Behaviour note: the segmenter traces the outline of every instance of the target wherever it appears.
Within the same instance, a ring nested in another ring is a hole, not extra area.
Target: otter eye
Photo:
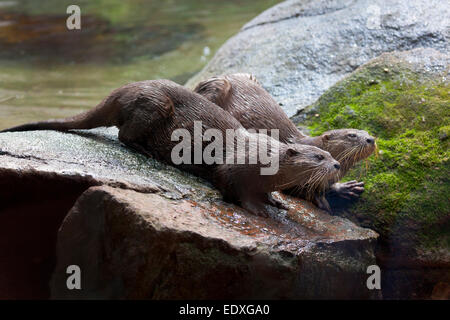
[[[316,154],[315,156],[318,161],[322,161],[324,158],[324,156],[320,154]]]
[[[293,157],[291,156],[296,156],[300,155],[300,151],[299,153],[297,150],[290,148],[287,151],[287,155]]]
[[[356,134],[352,133],[348,134],[348,137],[353,138],[357,137],[356,136]]]

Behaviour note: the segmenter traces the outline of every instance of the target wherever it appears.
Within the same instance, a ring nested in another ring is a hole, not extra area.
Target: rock
[[[169,200],[157,194],[148,194],[108,187],[92,187],[81,196],[64,221],[58,234],[57,263],[51,282],[52,298],[59,299],[287,299],[324,298],[376,298],[379,293],[366,289],[366,267],[375,263],[371,248],[375,238],[373,231],[356,227],[345,220],[305,208],[279,220],[259,218],[220,202],[212,203],[189,200]],[[81,290],[68,290],[66,286],[66,268],[70,265],[78,265],[82,271]],[[301,223],[293,223],[294,219]]]
[[[432,298],[432,299],[437,300],[450,300],[450,283],[439,282],[433,289]]]
[[[448,52],[449,35],[450,7],[448,2],[437,0],[403,0],[399,1],[365,0],[320,0],[316,1],[294,0],[283,2],[267,10],[245,25],[240,32],[225,43],[210,62],[200,73],[189,80],[187,86],[192,87],[200,81],[212,76],[227,73],[242,72],[253,73],[259,81],[278,101],[289,116],[295,114],[297,109],[301,109],[313,103],[327,89],[359,66],[382,53],[397,50],[406,50],[421,47],[429,47]]]
[[[117,138],[118,129],[114,128],[106,129],[80,130],[65,134],[54,131],[45,131],[10,133],[3,133],[0,137],[0,154],[2,161],[0,169],[6,174],[26,176],[34,175],[63,178],[67,180],[83,182],[92,185],[99,185],[104,184],[146,192],[164,192],[172,197],[179,198],[186,196],[203,197],[205,193],[213,192],[211,188],[205,186],[205,181],[137,153],[122,145]],[[9,180],[1,179],[0,186],[6,193],[7,197],[16,190],[8,189]]]
[[[211,194],[217,197],[218,193],[201,180],[135,153],[124,147],[117,141],[117,128],[105,130],[95,130],[66,134],[48,131],[0,134],[0,249],[2,253],[0,263],[0,299],[44,299],[49,297],[49,289],[48,282],[55,265],[55,251],[56,235],[62,221],[79,196],[92,185],[109,185],[137,190],[141,192],[159,192],[169,198],[198,197],[206,197]]]
[[[256,217],[233,205],[223,202],[219,193],[205,181],[136,153],[120,144],[117,139],[117,129],[110,128],[66,133],[43,131],[0,134],[0,249],[2,256],[0,263],[0,298],[143,298],[250,298],[380,298],[379,292],[366,289],[366,267],[375,263],[374,250],[377,234],[340,217],[332,217],[306,202],[276,196],[287,203],[291,209],[271,218]],[[82,290],[67,291],[66,287],[66,268],[71,264],[80,265],[82,273]]]
[[[409,50],[409,51],[386,53],[368,62],[324,93],[318,101],[293,117],[294,121],[308,127],[314,136],[330,129],[350,127],[366,130],[377,137],[378,152],[352,171],[346,178],[364,180],[366,190],[359,202],[350,208],[343,208],[339,214],[361,225],[376,230],[380,235],[377,251],[377,260],[384,272],[383,293],[384,298],[430,298],[437,282],[450,282],[450,214],[449,210],[450,142],[440,134],[448,131],[450,120],[448,94],[450,87],[449,69],[450,55],[430,48]],[[369,82],[373,79],[377,80],[376,85]],[[348,114],[348,108],[353,110],[353,114]],[[320,118],[314,117],[319,112]]]

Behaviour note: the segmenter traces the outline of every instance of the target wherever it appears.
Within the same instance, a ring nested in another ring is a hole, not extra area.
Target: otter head
[[[341,167],[339,162],[334,159],[330,153],[314,146],[295,144],[288,144],[280,159],[280,170],[286,181],[278,186],[281,189],[293,187],[306,194],[311,199],[317,191],[322,191],[338,179],[339,171]]]
[[[372,154],[376,147],[375,138],[363,130],[351,129],[339,129],[325,132],[320,136],[322,140],[322,148],[330,153],[342,166],[341,171],[342,175],[357,162],[366,158]]]

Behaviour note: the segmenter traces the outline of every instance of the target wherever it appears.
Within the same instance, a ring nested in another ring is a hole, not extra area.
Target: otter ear
[[[220,90],[220,104],[226,103],[224,102],[227,100],[228,100],[232,86],[230,82],[226,79],[222,79],[222,84]]]
[[[232,85],[228,80],[224,78],[216,77],[209,79],[198,84],[194,90],[194,92],[198,93],[210,101],[220,106],[222,106],[228,98],[231,90]]]
[[[162,115],[166,118],[172,117],[175,113],[175,107],[173,102],[171,98],[167,96],[165,96],[165,102],[164,102]]]
[[[299,154],[301,153],[296,150],[290,147],[289,147],[286,152],[287,156],[291,157],[301,155]]]
[[[257,79],[256,78],[253,74],[245,73],[238,73],[231,75],[234,77],[238,77],[242,78],[246,80],[249,80],[260,86],[261,86]]]
[[[323,135],[323,139],[326,140],[330,140],[331,138],[331,134],[329,133],[324,133]]]

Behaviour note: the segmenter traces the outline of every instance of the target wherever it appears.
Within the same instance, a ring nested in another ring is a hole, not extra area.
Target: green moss
[[[322,96],[316,104],[308,109],[306,124],[315,136],[327,130],[352,127],[366,130],[377,137],[378,152],[365,162],[361,163],[346,176],[344,180],[361,179],[366,182],[366,190],[361,199],[350,210],[350,215],[356,216],[367,222],[386,239],[418,242],[425,247],[429,248],[437,245],[449,247],[450,206],[449,197],[450,192],[449,139],[450,130],[449,83],[437,80],[420,78],[407,69],[398,68],[385,72],[385,66],[376,65],[359,70],[350,77],[342,81]]]

